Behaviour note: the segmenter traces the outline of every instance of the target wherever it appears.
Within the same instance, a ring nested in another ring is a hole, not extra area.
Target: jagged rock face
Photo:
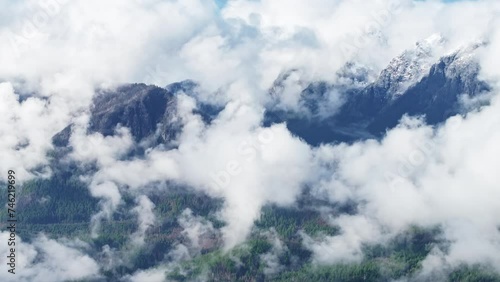
[[[177,94],[182,93],[195,98],[198,84],[190,80],[169,84],[164,88],[142,84],[129,84],[121,86],[113,90],[101,90],[96,93],[90,111],[90,118],[88,129],[89,134],[97,132],[105,136],[115,135],[115,128],[119,125],[129,129],[136,142],[146,141],[145,146],[154,146],[161,143],[174,146],[176,137],[183,130],[177,115]],[[197,107],[193,113],[199,114],[207,124],[210,124],[222,109],[221,106],[205,104],[197,100]],[[69,145],[72,124],[68,126],[53,137],[53,144],[58,147],[65,147]]]
[[[403,115],[417,116],[424,115],[427,123],[433,125],[444,121],[449,117],[461,112],[460,96],[464,94],[473,97],[490,90],[489,86],[478,78],[479,66],[475,59],[475,52],[480,45],[471,46],[437,60],[433,53],[442,43],[442,37],[433,37],[418,44],[414,50],[406,51],[395,59],[376,78],[371,70],[350,62],[336,74],[337,83],[333,84],[321,81],[309,83],[304,80],[300,70],[294,69],[284,73],[277,79],[269,92],[272,102],[266,113],[264,125],[281,122],[286,122],[290,131],[312,145],[333,142],[350,142],[371,138],[379,138],[389,129],[397,125]],[[124,85],[113,91],[100,91],[94,99],[89,126],[89,132],[98,132],[106,136],[113,135],[117,124],[129,128],[136,141],[156,139],[153,143],[169,143],[180,132],[181,127],[175,119],[177,93],[183,93],[196,99],[198,104],[195,113],[200,115],[208,125],[224,107],[205,103],[197,99],[198,84],[189,80],[168,85],[164,88],[142,84]],[[68,127],[53,138],[55,145],[66,146],[72,129]],[[290,92],[289,86],[296,90],[299,100],[283,101],[283,96]]]
[[[432,66],[438,59],[436,57],[436,53],[441,53],[445,40],[441,36],[436,34],[422,41],[416,43],[415,49],[406,50],[399,56],[393,59],[385,69],[381,73],[374,85],[387,90],[386,95],[392,98],[396,98],[399,95],[403,94],[412,86],[421,80],[424,76],[428,74]]]
[[[89,132],[98,132],[106,136],[113,135],[116,127],[119,124],[130,129],[132,135],[137,142],[143,139],[151,136],[159,131],[159,138],[163,141],[169,140],[175,135],[178,130],[174,124],[174,119],[176,112],[176,100],[174,95],[165,89],[154,86],[148,86],[144,84],[132,84],[119,87],[116,91],[107,91],[98,93],[94,99],[93,105],[91,109],[91,118],[89,124]],[[162,127],[157,128],[158,124]]]
[[[421,115],[425,115],[425,119],[427,123],[433,125],[442,122],[451,116],[460,113],[462,109],[459,100],[460,95],[468,95],[472,97],[490,90],[488,84],[479,80],[478,76],[479,72],[479,65],[472,60],[466,60],[458,54],[454,54],[440,60],[440,62],[432,67],[428,76],[424,77],[420,82],[406,91],[406,93],[384,108],[374,117],[373,121],[368,127],[370,131],[376,134],[381,134],[387,129],[396,126],[400,118],[405,114],[412,116]]]
[[[428,76],[432,67],[438,60],[434,54],[443,48],[444,39],[438,35],[433,35],[427,39],[417,43],[415,49],[406,50],[399,56],[393,59],[385,69],[383,70],[375,81],[357,93],[350,95],[346,103],[337,117],[337,120],[342,123],[366,123],[371,119],[375,118],[380,112],[385,107],[406,94],[408,90],[421,81],[424,77]]]
[[[175,138],[181,127],[175,122],[176,108],[176,98],[172,93],[165,89],[159,87],[142,84],[130,84],[119,87],[115,90],[99,91],[94,98],[90,111],[91,115],[88,129],[89,133],[99,132],[105,136],[113,135],[117,126],[120,125],[129,128],[132,135],[137,143],[152,136],[157,137],[157,142],[167,142]],[[53,143],[57,146],[67,146],[71,131],[71,124],[53,138]]]
[[[396,126],[403,115],[416,116],[425,115],[425,119],[428,124],[434,125],[444,121],[449,117],[463,112],[460,100],[460,95],[467,95],[473,97],[490,90],[488,84],[480,80],[478,76],[480,69],[475,59],[475,52],[481,44],[462,49],[450,55],[434,61],[433,50],[442,44],[442,38],[435,37],[417,45],[417,49],[405,52],[391,62],[387,68],[383,70],[375,81],[361,88],[357,84],[350,88],[343,85],[334,85],[323,82],[312,82],[302,93],[303,110],[315,113],[321,104],[325,102],[325,93],[333,90],[342,91],[345,102],[336,114],[328,117],[313,114],[305,117],[271,109],[266,115],[266,124],[277,122],[287,122],[288,127],[291,132],[307,141],[311,145],[337,141],[348,142],[370,138],[380,138],[387,130]]]
[[[195,92],[195,90],[199,85],[195,82],[191,80],[184,80],[184,81],[173,83],[166,86],[165,89],[171,93],[176,93],[181,91],[188,94]]]

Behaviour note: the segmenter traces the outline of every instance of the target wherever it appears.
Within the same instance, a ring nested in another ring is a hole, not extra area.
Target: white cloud
[[[336,167],[331,176],[321,186],[317,186],[319,194],[326,192],[333,201],[344,201],[351,199],[361,203],[358,216],[363,216],[367,222],[363,227],[368,228],[370,236],[362,237],[359,231],[349,235],[349,231],[356,227],[355,220],[343,220],[343,216],[335,220],[347,234],[327,239],[335,255],[326,256],[330,261],[341,260],[349,256],[337,255],[342,252],[342,246],[351,246],[349,250],[355,250],[363,242],[370,242],[375,235],[383,230],[389,234],[395,234],[414,224],[431,227],[437,225],[443,226],[444,237],[452,243],[447,260],[456,264],[460,262],[489,262],[494,265],[498,265],[500,240],[500,221],[494,215],[500,212],[499,208],[494,199],[500,196],[496,184],[499,180],[495,169],[499,164],[497,159],[488,157],[497,154],[499,138],[498,129],[499,96],[495,95],[492,105],[484,108],[480,111],[471,113],[465,118],[454,117],[441,127],[434,130],[418,121],[413,123],[409,121],[390,132],[380,143],[372,141],[355,144],[351,146],[341,145],[333,146],[327,145],[317,151],[320,163],[335,163]],[[319,244],[316,254],[318,260],[325,260],[325,252],[319,248],[325,245]],[[385,175],[394,175],[393,179]]]
[[[16,264],[15,275],[3,270],[0,274],[0,278],[4,281],[39,281],[43,282],[62,281],[95,278],[99,277],[99,264],[85,253],[88,246],[84,243],[80,241],[58,241],[50,239],[43,235],[39,235],[32,243],[25,242],[18,236],[16,240]],[[1,232],[0,237],[6,243],[10,233],[6,232]],[[7,243],[0,247],[2,253],[9,254]],[[2,265],[6,265],[8,260],[5,255],[0,260]]]
[[[363,215],[357,215],[353,216],[343,215],[335,219],[334,223],[338,225],[343,233],[337,236],[314,239],[303,233],[301,234],[304,240],[304,245],[312,251],[314,255],[314,262],[321,264],[329,264],[333,262],[342,262],[346,263],[355,262],[359,262],[363,258],[362,245],[368,243],[383,242],[384,237],[381,233],[379,225],[371,219]]]
[[[265,266],[263,271],[265,275],[271,277],[279,273],[284,270],[285,270],[285,266],[281,265],[280,261],[280,257],[284,252],[289,251],[287,247],[280,239],[275,229],[271,229],[270,231],[267,231],[263,234],[266,238],[273,245],[270,251],[264,254],[260,255],[261,260]]]
[[[135,213],[137,217],[139,225],[138,229],[132,236],[132,240],[133,244],[140,246],[144,245],[144,240],[146,235],[146,231],[155,224],[156,220],[156,215],[155,217],[154,210],[155,206],[147,196],[142,195],[138,197],[136,201],[138,205],[131,211]]]
[[[498,140],[499,101],[496,95],[492,105],[465,118],[454,117],[437,131],[409,118],[380,142],[368,141],[351,145],[327,145],[315,150],[290,134],[284,125],[276,125],[267,130],[261,127],[263,106],[269,99],[266,92],[279,73],[292,68],[303,70],[308,80],[334,80],[335,72],[351,59],[379,72],[391,59],[418,41],[438,32],[448,39],[443,53],[478,39],[491,42],[481,53],[482,75],[494,84],[500,78],[497,65],[499,39],[498,20],[499,2],[491,0],[457,3],[450,6],[437,1],[360,1],[295,0],[257,1],[233,0],[219,13],[211,1],[192,0],[180,1],[53,1],[50,8],[40,6],[37,1],[3,1],[0,16],[0,39],[8,44],[0,45],[0,79],[7,82],[0,84],[0,137],[1,170],[15,169],[23,179],[28,179],[35,168],[48,175],[46,153],[52,148],[51,137],[72,122],[86,121],[87,109],[96,87],[143,80],[160,84],[191,78],[201,81],[205,101],[227,102],[227,106],[210,126],[205,125],[199,116],[191,114],[196,102],[184,95],[179,95],[179,118],[184,125],[177,149],[167,151],[159,147],[148,151],[144,158],[127,160],[123,157],[134,145],[128,132],[121,128],[115,137],[104,137],[99,134],[87,135],[83,127],[74,130],[72,140],[74,160],[97,163],[99,171],[91,177],[90,190],[93,196],[103,199],[101,212],[94,217],[95,222],[110,216],[121,203],[122,191],[137,190],[149,184],[168,180],[185,183],[226,201],[221,216],[228,224],[223,230],[226,247],[243,242],[265,203],[293,204],[304,183],[310,184],[332,201],[344,202],[350,199],[363,202],[358,215],[334,220],[344,229],[344,235],[309,244],[312,249],[335,248],[334,252],[318,256],[317,261],[358,259],[360,243],[373,240],[368,234],[379,235],[381,227],[395,233],[412,224],[432,225],[443,224],[446,237],[454,241],[446,260],[485,260],[498,263],[498,207],[497,170]],[[300,89],[299,79],[292,79],[282,102],[295,107]],[[84,257],[60,247],[84,262],[89,273],[94,273],[93,264]],[[150,212],[153,208],[145,199],[140,205]],[[24,100],[19,96],[36,91],[35,96]],[[162,277],[159,272],[136,274]],[[47,19],[36,18],[47,13]],[[151,218],[143,220],[148,227]]]
[[[222,213],[223,219],[229,224],[223,230],[227,246],[233,246],[243,241],[260,213],[260,209],[265,203],[292,204],[300,191],[302,182],[307,174],[309,167],[309,147],[297,139],[292,137],[283,125],[277,125],[265,130],[259,126],[260,113],[251,107],[244,104],[233,103],[228,105],[213,124],[205,128],[197,127],[195,133],[189,130],[185,131],[189,138],[180,137],[181,142],[178,149],[171,152],[172,157],[179,165],[179,180],[204,191],[211,195],[225,198],[226,204]],[[287,154],[293,150],[294,154]]]
[[[193,254],[199,253],[203,247],[203,242],[216,233],[212,223],[206,220],[201,217],[193,215],[193,213],[190,209],[186,209],[181,215],[178,219],[179,224],[183,229],[182,233],[189,239],[189,245],[191,249],[196,253]]]
[[[129,278],[128,276],[125,281],[136,282],[150,281],[151,282],[161,282],[165,281],[166,277],[165,276],[166,270],[161,268],[157,268],[155,269],[150,269],[142,271],[139,271],[133,275],[132,274]]]
[[[0,142],[0,150],[2,157],[0,161],[0,167],[4,172],[10,169],[15,170],[19,181],[25,181],[33,176],[32,170],[37,170],[36,174],[42,175],[46,175],[50,174],[50,170],[47,166],[48,162],[46,151],[52,148],[50,141],[53,135],[63,128],[69,113],[63,106],[63,102],[56,98],[48,100],[43,100],[34,98],[30,98],[20,101],[19,94],[14,91],[11,83],[0,83],[0,99],[3,101],[0,105],[0,136],[2,136],[2,142]]]

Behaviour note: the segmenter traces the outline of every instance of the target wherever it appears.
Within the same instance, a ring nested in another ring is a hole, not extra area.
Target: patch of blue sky
[[[221,8],[225,6],[227,2],[227,0],[215,0],[215,2],[219,8]]]

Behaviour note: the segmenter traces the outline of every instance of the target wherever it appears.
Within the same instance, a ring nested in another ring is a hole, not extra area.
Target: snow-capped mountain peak
[[[453,78],[459,76],[468,76],[476,74],[478,72],[479,66],[476,61],[477,51],[482,47],[487,44],[483,41],[478,41],[474,43],[462,46],[456,49],[449,54],[449,55],[445,57],[452,61],[450,61],[446,69],[446,77]]]
[[[426,39],[416,43],[415,49],[405,50],[402,54],[391,61],[387,68],[383,70],[375,84],[380,87],[384,88],[388,90],[387,94],[393,97],[393,98],[404,93],[408,88],[416,83],[429,73],[429,71],[432,66],[438,59],[438,57],[444,47],[445,40],[440,34],[435,34]]]

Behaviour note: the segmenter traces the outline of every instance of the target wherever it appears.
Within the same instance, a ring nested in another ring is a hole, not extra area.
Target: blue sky
[[[215,0],[216,4],[220,7],[223,7],[227,1],[228,0]]]

